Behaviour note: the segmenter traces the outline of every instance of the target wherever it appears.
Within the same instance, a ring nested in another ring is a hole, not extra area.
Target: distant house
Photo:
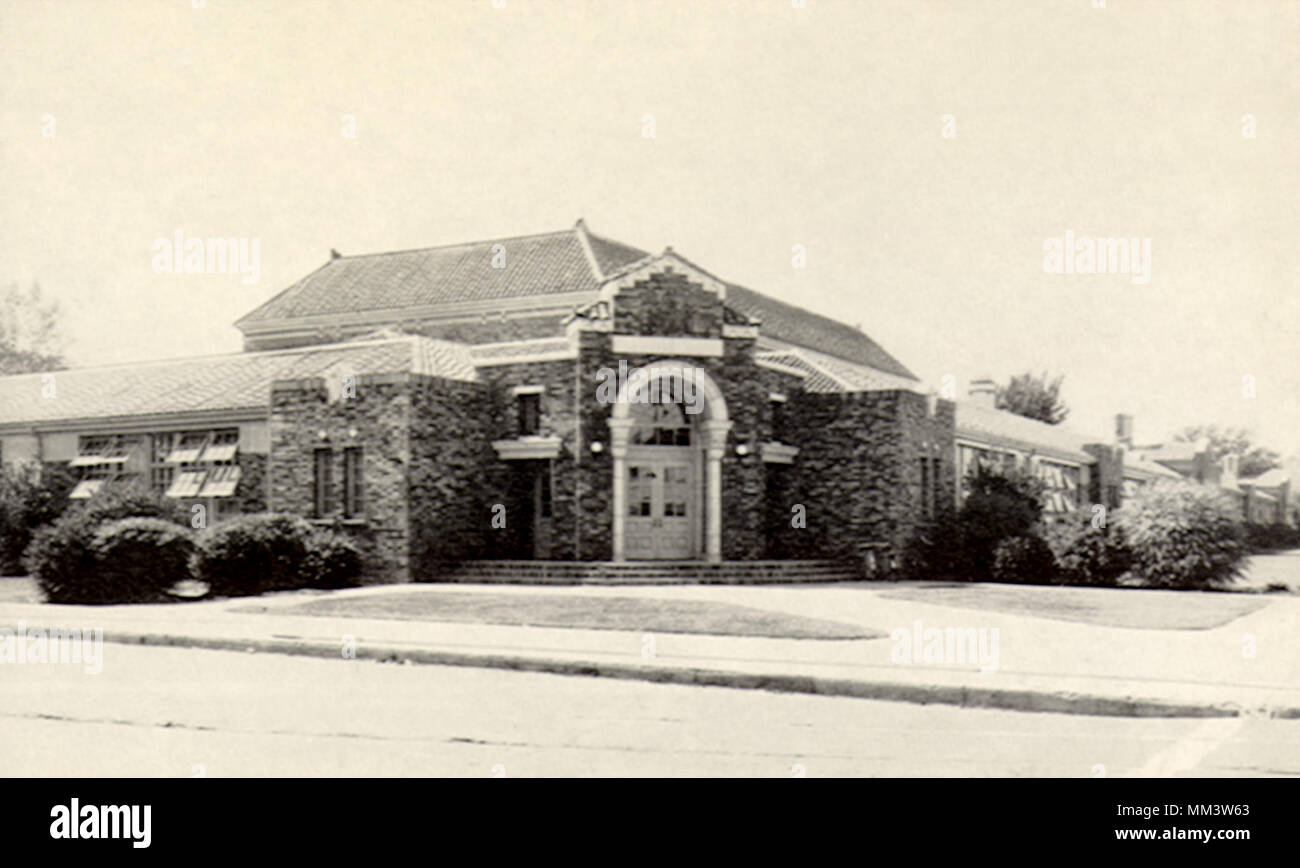
[[[1098,503],[1117,508],[1142,488],[1161,480],[1191,480],[1219,488],[1233,500],[1243,521],[1259,523],[1295,523],[1295,514],[1290,508],[1290,472],[1279,468],[1252,478],[1239,478],[1237,456],[1214,459],[1206,443],[1173,442],[1140,446],[1132,443],[1133,419],[1129,414],[1117,414],[1114,441],[1109,443],[1079,433],[1064,425],[1051,425],[994,408],[995,384],[988,378],[971,382],[968,399],[955,403],[954,461],[958,474],[956,502],[961,505],[968,479],[979,464],[1027,469],[1045,482],[1044,514],[1051,520],[1086,505]]]

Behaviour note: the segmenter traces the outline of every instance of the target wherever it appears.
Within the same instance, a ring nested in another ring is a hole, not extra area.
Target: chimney
[[[1133,427],[1133,416],[1128,414],[1117,414],[1115,418],[1116,420],[1116,442],[1127,449],[1132,449]]]
[[[991,409],[995,407],[996,391],[996,383],[990,378],[985,377],[980,379],[972,380],[969,387],[969,396],[973,404]]]
[[[1225,487],[1232,487],[1236,485],[1237,479],[1239,457],[1234,454],[1225,454],[1221,460],[1221,464],[1220,483]]]

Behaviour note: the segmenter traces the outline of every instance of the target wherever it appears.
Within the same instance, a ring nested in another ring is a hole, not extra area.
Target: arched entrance
[[[721,559],[721,462],[730,425],[724,399],[715,382],[700,368],[681,361],[668,360],[652,363],[630,375],[622,385],[610,420],[613,466],[613,560],[642,560]]]

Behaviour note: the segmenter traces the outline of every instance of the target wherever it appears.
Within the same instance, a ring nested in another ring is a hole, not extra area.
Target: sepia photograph
[[[943,778],[990,823],[989,782],[1050,821],[1116,851],[1142,840],[1199,843],[1225,855],[1286,828],[1275,781],[1300,775],[1300,1],[1279,0],[0,0],[0,777],[40,786],[13,828],[43,846],[172,851],[213,828],[206,800],[306,812],[315,781],[356,780],[350,801],[421,800],[396,779],[857,779],[850,799],[869,806],[881,778],[920,798]],[[883,837],[925,834],[944,814],[895,808],[877,818]]]

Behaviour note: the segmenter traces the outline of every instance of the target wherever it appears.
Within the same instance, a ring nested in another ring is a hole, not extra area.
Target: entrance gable
[[[601,290],[602,296],[613,303],[613,333],[625,335],[722,338],[725,324],[735,322],[735,313],[725,310],[726,284],[669,250],[659,256],[643,260],[609,276]]]

